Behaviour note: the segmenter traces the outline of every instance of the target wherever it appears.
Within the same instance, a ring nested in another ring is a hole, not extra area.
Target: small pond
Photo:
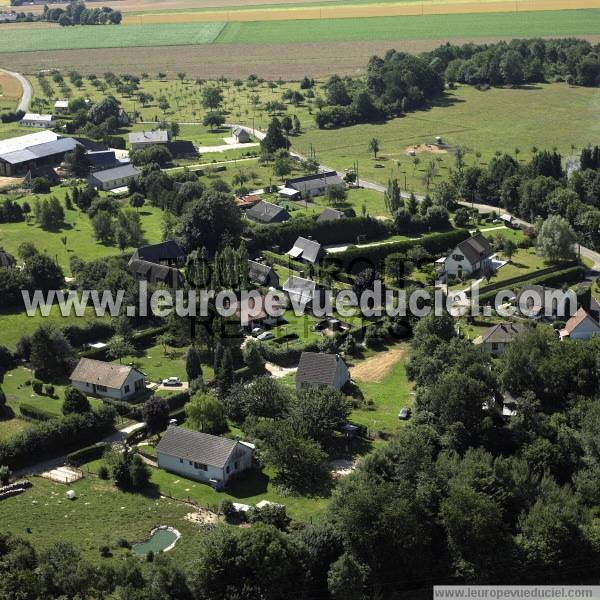
[[[162,526],[152,530],[149,538],[143,542],[137,543],[132,546],[132,550],[135,554],[144,556],[150,551],[157,553],[163,551],[168,551],[172,549],[181,535],[177,530],[171,527]]]

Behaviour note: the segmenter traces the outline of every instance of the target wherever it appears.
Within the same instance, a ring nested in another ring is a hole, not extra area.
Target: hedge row
[[[190,394],[188,390],[169,395],[163,397],[167,402],[170,412],[183,408],[190,398]]]
[[[105,451],[108,446],[106,443],[98,443],[80,449],[67,455],[66,460],[66,464],[72,466],[77,467],[83,464],[102,458]]]
[[[542,285],[552,287],[559,287],[576,283],[581,281],[585,278],[586,268],[581,265],[577,265],[559,271],[553,272],[524,281],[520,282],[519,288],[529,285]],[[494,290],[480,295],[479,302],[483,304],[494,300],[497,290]]]
[[[289,348],[279,346],[273,343],[267,343],[261,344],[261,351],[266,361],[271,362],[282,367],[288,367],[295,366],[298,362],[303,351],[304,352],[314,352],[318,351],[318,344],[314,342],[307,342],[304,344]]]
[[[432,233],[413,240],[405,240],[365,247],[351,247],[346,250],[327,257],[325,262],[346,269],[360,265],[359,271],[370,265],[382,269],[384,259],[391,253],[403,253],[415,246],[421,246],[431,254],[437,254],[445,252],[470,236],[469,230],[464,229],[454,229],[450,231]]]
[[[126,417],[138,421],[142,419],[142,405],[133,404],[129,402],[110,399],[111,398],[102,398],[103,403],[114,408],[119,416]]]
[[[62,327],[62,331],[70,342],[75,347],[81,347],[88,343],[92,343],[104,339],[110,338],[114,333],[114,327],[109,321],[96,321],[81,325],[69,325]]]
[[[167,325],[152,328],[136,333],[132,337],[132,341],[144,345],[149,340],[154,340],[159,335],[163,333],[167,330]],[[85,358],[93,358],[99,360],[108,360],[106,353],[107,348],[90,348],[90,349],[80,352],[78,357]]]
[[[252,235],[248,243],[250,252],[262,251],[276,245],[286,250],[293,245],[296,239],[300,236],[306,237],[310,236],[322,244],[332,244],[348,242],[355,242],[360,235],[365,240],[372,240],[383,239],[391,233],[390,225],[383,221],[370,217],[355,217],[345,218],[342,225],[337,221],[330,221],[318,222],[312,217],[299,217],[280,224],[276,227],[268,226],[256,226],[252,228]]]
[[[29,404],[21,404],[19,409],[21,416],[28,420],[41,421],[47,421],[58,418],[58,416],[51,412]]]
[[[8,440],[0,442],[0,464],[8,465],[12,469],[32,464],[41,459],[46,459],[66,450],[73,449],[96,442],[113,431],[116,415],[114,409],[103,405],[97,410],[82,414],[74,414],[41,422],[37,427],[28,429],[15,435]]]

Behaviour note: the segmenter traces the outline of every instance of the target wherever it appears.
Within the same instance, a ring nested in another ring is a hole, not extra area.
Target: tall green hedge
[[[403,253],[412,247],[421,246],[431,254],[443,253],[453,248],[459,243],[470,236],[470,232],[465,229],[455,229],[447,232],[430,233],[413,240],[405,240],[365,247],[351,247],[346,250],[327,257],[326,262],[354,272],[370,266],[382,269],[384,259],[391,253]]]
[[[363,240],[372,240],[383,239],[391,233],[390,225],[383,221],[370,217],[358,217],[346,218],[342,221],[330,221],[318,222],[309,216],[292,219],[277,226],[254,226],[251,231],[251,237],[248,242],[249,250],[254,253],[278,245],[284,250],[288,250],[299,236],[311,237],[322,244],[351,243],[356,243],[358,236],[362,236]]]

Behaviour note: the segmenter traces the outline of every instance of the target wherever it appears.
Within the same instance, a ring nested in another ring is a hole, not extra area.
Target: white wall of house
[[[252,467],[253,451],[248,447],[239,443],[232,453],[225,467],[221,468],[199,463],[195,463],[186,459],[169,455],[161,452],[157,452],[157,460],[159,468],[169,471],[194,480],[209,483],[212,478],[220,481],[225,485],[229,479],[236,473],[240,473]]]
[[[72,380],[71,385],[86,394],[118,400],[126,400],[134,395],[145,387],[145,383],[144,376],[140,373],[136,371],[131,371],[121,388],[115,388],[107,387],[87,382]]]
[[[447,274],[452,276],[469,275],[481,267],[480,261],[474,265],[469,262],[459,248],[455,248],[447,257],[444,265],[444,269]]]
[[[600,327],[594,322],[592,318],[588,316],[580,324],[570,335],[570,339],[581,340],[588,340],[594,335],[600,336]]]
[[[92,175],[90,176],[91,184],[94,186],[105,191],[129,185],[132,179],[136,179],[133,176],[120,178],[108,181],[101,181],[97,179]]]

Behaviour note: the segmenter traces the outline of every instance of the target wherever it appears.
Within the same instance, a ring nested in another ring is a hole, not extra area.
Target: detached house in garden
[[[265,224],[272,224],[284,222],[290,219],[290,216],[288,212],[285,208],[269,202],[261,200],[245,212],[245,216],[249,219],[258,223]]]
[[[168,240],[160,243],[142,246],[136,249],[130,259],[129,264],[136,260],[140,260],[171,267],[180,267],[184,265],[186,258],[186,254],[182,247],[174,240]]]
[[[167,429],[156,448],[158,466],[163,469],[197,481],[208,483],[218,490],[226,486],[231,477],[253,467],[254,445],[243,441],[225,438],[171,425]]]
[[[88,183],[95,188],[102,190],[113,190],[117,188],[128,186],[131,181],[139,178],[142,172],[131,164],[125,164],[117,167],[91,173],[88,177]]]
[[[313,264],[317,263],[325,254],[321,244],[316,241],[299,236],[293,246],[286,254],[292,258],[298,260]]]
[[[299,193],[304,198],[308,198],[323,195],[327,192],[327,188],[336,185],[345,185],[342,179],[335,170],[327,172],[318,173],[290,179],[285,182],[284,190],[294,190]]]
[[[103,397],[121,401],[131,398],[145,389],[145,375],[133,367],[86,358],[81,358],[70,377],[71,385],[85,394]]]
[[[575,315],[570,318],[565,325],[565,327],[559,332],[561,339],[568,338],[578,340],[588,340],[594,336],[600,336],[600,324],[583,308],[579,308]]]
[[[339,390],[350,380],[349,370],[343,359],[337,354],[329,354],[310,352],[303,352],[301,355],[296,375],[296,387],[297,391],[309,388],[331,388]]]
[[[441,271],[440,275],[452,278],[456,277],[461,278],[482,272],[486,265],[491,265],[491,259],[493,252],[488,240],[480,233],[477,233],[462,242],[455,247],[445,259],[438,261]]]
[[[129,133],[129,142],[131,149],[136,150],[155,145],[165,145],[169,143],[171,136],[170,131],[166,130],[157,130],[155,131],[151,131],[133,132]]]
[[[527,326],[523,323],[500,323],[485,330],[482,335],[475,339],[474,344],[482,345],[482,348],[493,355],[497,356],[505,352],[509,344],[513,342],[515,338],[525,330]]]

